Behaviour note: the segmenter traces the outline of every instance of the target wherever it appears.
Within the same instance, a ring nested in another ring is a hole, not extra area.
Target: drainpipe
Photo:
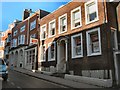
[[[30,24],[29,26],[29,21],[30,17],[28,17],[28,24],[27,35],[27,45],[28,43],[29,37],[29,33],[30,27],[29,29]]]

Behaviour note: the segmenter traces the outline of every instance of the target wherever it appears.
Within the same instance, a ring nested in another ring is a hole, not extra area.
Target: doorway
[[[120,52],[115,52],[114,55],[115,65],[115,69],[116,81],[117,85],[119,85],[120,87],[120,59],[119,61],[120,57]]]
[[[60,73],[65,73],[66,72],[66,68],[67,54],[67,45],[66,40],[61,40],[58,42],[57,51],[57,72]]]

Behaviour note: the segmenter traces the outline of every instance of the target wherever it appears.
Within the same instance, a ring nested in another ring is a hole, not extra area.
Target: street
[[[63,86],[50,82],[36,78],[23,74],[15,71],[9,70],[9,77],[7,81],[2,81],[2,88],[20,88],[18,89],[27,88],[68,88],[64,86]],[[2,80],[1,78],[0,80]]]

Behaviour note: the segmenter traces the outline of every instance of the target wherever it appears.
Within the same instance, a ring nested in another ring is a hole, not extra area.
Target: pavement
[[[102,87],[91,85],[83,83],[73,81],[69,80],[67,80],[63,78],[52,76],[47,75],[43,74],[42,74],[39,72],[33,72],[29,70],[21,68],[14,68],[13,70],[27,75],[37,78],[48,81],[54,83],[65,86],[71,88],[102,88]]]

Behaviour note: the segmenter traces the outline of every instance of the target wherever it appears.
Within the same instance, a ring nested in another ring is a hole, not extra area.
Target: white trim
[[[56,53],[55,55],[56,49],[56,42],[50,42],[48,45],[48,61],[55,61]],[[55,58],[51,59],[51,55],[50,56],[49,51],[51,53],[51,45],[54,44],[54,57]]]
[[[101,49],[101,41],[100,28],[97,28],[90,30],[86,32],[86,36],[87,46],[87,56],[92,56],[101,55],[102,54]],[[90,53],[90,45],[89,47],[90,42],[89,33],[93,32],[97,31],[98,31],[99,44],[99,46],[100,52],[96,53]]]
[[[48,34],[48,38],[54,37],[56,34],[56,19],[55,19],[51,21],[50,20],[49,25]],[[50,26],[51,23],[55,23],[55,34],[53,35],[50,34],[50,30],[51,32],[50,28],[51,30],[51,24]]]
[[[43,39],[42,34],[43,31],[42,28],[45,27],[45,33],[47,29],[47,24],[45,24],[41,26],[40,29],[40,41],[47,39],[46,38],[47,34],[45,35],[45,39]]]
[[[61,34],[67,32],[67,13],[64,14],[60,16],[59,15],[58,27],[58,33]],[[66,30],[62,32],[61,31],[60,24],[61,26],[61,18],[62,18],[65,17],[66,19]]]
[[[81,33],[71,36],[71,47],[72,49],[71,48],[72,52],[72,58],[78,58],[83,57],[83,44],[82,33]],[[73,39],[74,37],[78,37],[79,35],[81,39],[81,55],[74,55],[74,43]]]
[[[98,9],[98,1],[96,0],[91,0],[85,3],[85,19],[86,25],[97,21],[99,20]],[[96,9],[97,17],[95,20],[91,21],[88,22],[87,12],[88,14],[87,9],[87,5],[93,3],[93,1],[96,5]]]
[[[81,13],[82,15],[81,10],[81,6],[80,6],[72,10],[71,11],[71,30],[78,28],[80,28],[82,25],[82,20],[81,17],[82,19],[81,15],[82,17]],[[73,19],[73,13],[78,10],[79,10],[80,14],[80,25],[76,27],[73,27],[73,21],[72,23]]]

